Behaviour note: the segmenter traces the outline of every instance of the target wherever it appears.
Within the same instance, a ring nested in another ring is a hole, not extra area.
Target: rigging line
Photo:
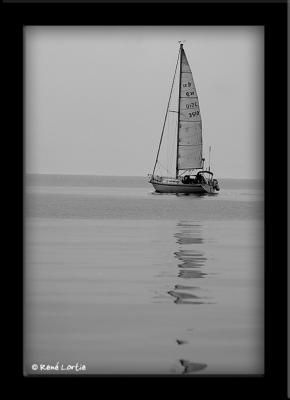
[[[174,74],[173,80],[170,92],[169,100],[167,106],[165,117],[162,130],[161,136],[160,140],[157,154],[156,159],[153,170],[152,175],[154,175],[155,170],[158,159],[159,154],[162,141],[165,125],[167,117],[169,107],[172,93],[173,88],[176,74],[178,63],[180,56],[181,50],[179,50],[178,57],[175,69]]]

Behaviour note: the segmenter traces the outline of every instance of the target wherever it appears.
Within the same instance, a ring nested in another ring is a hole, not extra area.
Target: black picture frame
[[[128,383],[128,378],[133,378],[135,383],[140,381],[139,393],[154,395],[144,379],[149,378],[162,389],[164,386],[171,393],[175,389],[177,394],[184,395],[184,391],[194,396],[235,398],[235,393],[247,398],[269,396],[269,398],[286,398],[287,392],[287,219],[287,120],[287,2],[281,2],[201,3],[190,1],[185,2],[135,3],[97,3],[90,1],[80,3],[54,2],[39,4],[35,0],[28,3],[7,0],[2,6],[4,13],[3,37],[5,45],[5,55],[3,60],[5,65],[5,130],[2,134],[11,142],[4,148],[11,149],[12,154],[9,163],[13,168],[8,167],[10,189],[12,177],[14,193],[13,215],[16,219],[12,236],[17,239],[18,251],[12,251],[14,265],[18,265],[17,276],[17,288],[13,295],[18,312],[15,329],[17,346],[13,346],[16,356],[13,371],[17,360],[17,375],[29,386],[33,386],[35,379],[24,377],[22,369],[23,287],[23,154],[24,147],[23,130],[23,27],[27,25],[218,25],[262,25],[265,29],[265,374],[261,376],[228,376],[138,377],[130,376],[122,378],[122,382]],[[107,381],[109,377],[98,378],[98,384],[113,386]],[[281,173],[281,185],[273,186],[277,179],[277,172]],[[124,385],[118,377],[117,389]],[[15,282],[15,270],[12,274],[10,282]],[[44,376],[55,381],[56,377]]]

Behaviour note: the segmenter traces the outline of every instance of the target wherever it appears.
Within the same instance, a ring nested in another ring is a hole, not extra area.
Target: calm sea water
[[[82,373],[101,374],[260,374],[264,370],[263,349],[264,343],[263,330],[264,319],[263,218],[264,214],[263,185],[261,181],[219,179],[221,190],[218,195],[163,195],[154,193],[152,186],[142,177],[124,177],[27,175],[25,189],[25,353],[25,374],[81,373],[68,366],[79,364],[87,367]],[[64,367],[58,371],[43,369],[55,365]],[[31,369],[37,363],[38,369]]]

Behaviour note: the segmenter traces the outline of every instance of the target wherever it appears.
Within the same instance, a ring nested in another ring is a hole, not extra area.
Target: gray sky
[[[185,40],[184,48],[191,67],[200,103],[203,130],[204,156],[208,158],[208,145],[212,146],[211,167],[216,177],[243,178],[263,178],[264,136],[263,93],[264,71],[263,27],[140,27],[100,27],[25,27],[25,113],[26,173],[39,173],[109,175],[145,175],[151,172],[156,155],[178,52],[178,40]]]

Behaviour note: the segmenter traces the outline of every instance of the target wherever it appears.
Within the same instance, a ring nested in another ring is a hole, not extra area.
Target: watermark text
[[[72,371],[79,372],[86,371],[86,365],[78,362],[74,364],[66,364],[58,362],[54,364],[38,364],[34,363],[31,367],[33,371],[44,371],[42,372],[49,371],[67,371],[74,372]]]

